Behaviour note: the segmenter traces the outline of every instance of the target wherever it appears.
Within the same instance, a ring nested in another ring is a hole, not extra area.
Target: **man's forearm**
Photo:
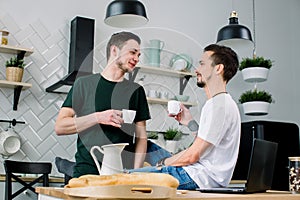
[[[96,124],[97,124],[96,118],[91,115],[87,115],[89,116],[80,117],[76,118],[77,117],[69,117],[64,119],[58,124],[56,124],[56,131],[58,135],[68,135],[72,134],[79,133],[84,130]]]
[[[143,164],[146,156],[147,148],[147,139],[143,138],[142,139],[138,139],[135,152],[135,157],[134,166],[135,170],[137,168],[143,167]]]
[[[136,142],[135,157],[134,168],[138,168],[142,167],[144,162],[147,150],[147,136],[146,127],[146,123],[145,121],[141,121],[136,123]]]

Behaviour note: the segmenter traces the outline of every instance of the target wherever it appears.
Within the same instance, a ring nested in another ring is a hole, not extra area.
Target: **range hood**
[[[68,93],[76,78],[82,76],[89,75],[93,73],[93,60],[94,38],[94,26],[96,20],[77,16],[71,22],[70,42],[69,57],[69,63],[68,74],[60,80],[52,85],[46,88],[46,92],[57,93]]]

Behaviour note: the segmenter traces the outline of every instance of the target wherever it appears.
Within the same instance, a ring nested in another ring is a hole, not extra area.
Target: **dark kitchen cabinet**
[[[300,156],[299,129],[297,125],[293,123],[282,122],[266,121],[251,121],[249,122],[243,122],[241,128],[241,139],[239,155],[236,167],[233,176],[233,180],[245,180],[247,177],[248,168],[250,157],[251,150],[253,142],[253,138],[257,138],[266,140],[278,143],[278,149],[275,168],[272,185],[272,190],[289,190],[288,157],[293,156]]]

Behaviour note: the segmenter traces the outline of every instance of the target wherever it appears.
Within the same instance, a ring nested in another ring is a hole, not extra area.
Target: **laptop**
[[[247,193],[264,192],[267,190],[271,189],[272,182],[275,164],[278,145],[277,143],[272,142],[255,138],[253,141],[252,151],[251,154],[247,178],[246,183],[244,186],[233,187],[229,186],[230,187],[210,188],[202,188],[196,189],[202,192],[217,193]]]

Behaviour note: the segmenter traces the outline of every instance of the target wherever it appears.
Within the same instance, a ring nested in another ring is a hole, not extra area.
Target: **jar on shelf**
[[[8,43],[8,38],[9,32],[5,30],[0,30],[1,44],[2,45],[7,45]]]
[[[300,193],[300,157],[289,157],[289,187],[291,192],[294,193]]]

